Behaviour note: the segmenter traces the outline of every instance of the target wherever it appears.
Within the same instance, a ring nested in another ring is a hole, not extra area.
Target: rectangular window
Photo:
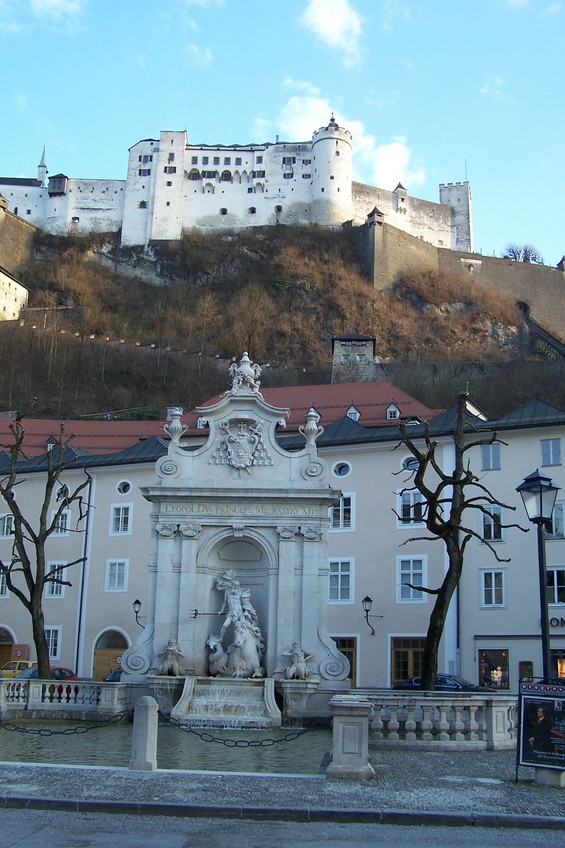
[[[541,457],[543,466],[556,465],[561,465],[560,438],[554,438],[552,439],[544,439],[540,440],[541,448]]]
[[[491,470],[500,470],[501,466],[500,461],[500,444],[496,443],[481,446],[482,464],[482,471]]]
[[[242,164],[242,158],[240,157],[236,157],[235,160],[235,165],[237,166],[241,166]]]
[[[328,599],[330,603],[351,603],[353,599],[353,561],[349,559],[341,560],[330,560],[329,567],[329,595]]]
[[[205,165],[209,164],[209,157],[207,156],[203,156],[202,159],[202,165]]]
[[[262,164],[263,160],[263,156],[259,155],[256,158],[256,163],[258,164]]]
[[[52,598],[60,598],[64,597],[65,586],[63,584],[55,582],[47,582],[45,585],[45,597]],[[63,580],[64,568],[65,563],[47,562],[46,576],[51,575],[51,576]]]
[[[6,575],[3,571],[0,575],[0,597],[8,597],[9,591],[7,585]]]
[[[482,536],[485,541],[491,542],[499,542],[503,541],[502,515],[502,507],[498,506],[486,506],[482,515]]]
[[[353,510],[354,502],[354,498],[353,494],[343,494],[340,499],[339,503],[330,508],[330,526],[331,530],[354,530],[354,514]]]
[[[397,510],[399,517],[399,526],[419,525],[424,524],[426,504],[422,494],[417,490],[411,489],[409,490],[403,490],[398,496]]]
[[[509,689],[509,653],[508,649],[481,649],[478,653],[479,681],[480,685],[496,689]]]
[[[164,173],[167,174],[175,174],[176,172],[176,166],[165,166],[164,169]]]
[[[192,156],[191,159],[191,164],[194,165],[198,164],[198,157],[196,156]]]
[[[425,593],[421,591],[420,587],[424,586],[426,576],[427,558],[423,556],[417,557],[399,557],[397,559],[397,602],[401,603],[418,602],[426,602],[426,598]]]
[[[66,510],[60,514],[55,523],[53,533],[55,535],[69,535],[70,521],[70,511]],[[52,516],[52,521],[55,521],[56,511],[53,511]]]
[[[224,157],[224,166],[229,165],[231,165],[231,157]]]
[[[140,170],[139,168],[138,175],[141,177],[145,176],[149,176],[151,172],[151,170],[146,168],[141,168]]]
[[[391,639],[391,665],[392,683],[421,675],[425,642],[424,638],[395,637]]]
[[[482,585],[481,592],[481,605],[483,608],[490,607],[502,607],[505,605],[504,588],[504,570],[486,570],[481,572]]]
[[[9,513],[1,516],[0,519],[0,537],[5,538],[9,537],[14,535],[14,519],[13,514]]]
[[[547,568],[547,591],[548,603],[553,604],[565,604],[565,568]]]
[[[126,505],[112,506],[111,511],[110,535],[127,534],[131,534],[131,521],[132,505]]]
[[[564,511],[565,501],[560,500],[556,501],[551,521],[547,530],[547,536],[548,540],[562,540],[565,538],[564,525]]]
[[[220,163],[220,157],[213,157],[213,164],[215,165],[219,165]]]
[[[108,560],[106,566],[105,591],[127,591],[127,586],[128,564],[126,560]]]
[[[45,635],[47,643],[50,660],[60,660],[61,640],[61,627],[45,627]]]

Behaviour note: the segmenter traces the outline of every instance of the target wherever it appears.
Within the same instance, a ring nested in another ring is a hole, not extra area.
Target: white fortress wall
[[[445,204],[453,209],[453,217],[456,236],[451,249],[473,252],[472,210],[471,191],[469,181],[440,184],[439,189],[440,203]]]
[[[73,179],[68,181],[67,192],[67,230],[75,233],[86,234],[92,232],[115,232],[121,227],[123,217],[126,180],[101,180]]]
[[[376,206],[385,217],[385,222],[415,237],[440,247],[455,249],[456,236],[452,208],[436,203],[411,197],[403,188],[389,191],[354,182],[352,192],[353,196],[354,224],[359,225],[365,222],[367,216]]]
[[[152,227],[151,238],[158,240],[177,240],[181,238],[184,225],[184,214],[183,203],[186,161],[186,150],[188,142],[186,131],[161,131],[157,154],[157,161],[153,160],[154,172],[154,197],[152,213]]]
[[[8,200],[8,209],[13,213],[23,218],[29,223],[42,227],[44,218],[45,201],[47,197],[47,189],[39,185],[21,185],[4,181],[0,186],[0,193]]]
[[[128,166],[124,206],[124,213],[122,227],[122,244],[127,245],[143,245],[149,241],[151,233],[153,201],[153,191],[159,146],[159,142],[154,139],[146,139],[140,141],[129,149]]]

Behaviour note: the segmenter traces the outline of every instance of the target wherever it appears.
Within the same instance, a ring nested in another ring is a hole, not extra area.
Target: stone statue
[[[232,387],[228,394],[236,394],[241,387],[255,393],[259,393],[260,383],[258,379],[261,373],[261,369],[259,365],[251,362],[247,352],[244,352],[239,363],[233,362],[229,369],[229,373],[232,380]]]
[[[181,676],[183,673],[180,668],[179,663],[179,657],[185,656],[174,639],[170,639],[167,644],[166,648],[157,655],[160,657],[164,657],[164,658],[158,670],[158,675]]]
[[[312,673],[312,669],[306,664],[314,655],[306,652],[305,652],[299,642],[293,642],[291,648],[282,652],[283,656],[290,657],[291,661],[285,669],[284,674],[285,679],[290,680],[306,680],[308,676]]]
[[[255,609],[251,603],[249,590],[242,589],[235,570],[229,569],[216,581],[216,588],[224,592],[224,600],[218,615],[226,615],[218,636],[211,634],[206,642],[210,650],[209,667],[211,676],[220,676],[244,678],[259,678],[265,676],[261,661],[264,651],[264,644]],[[226,650],[223,643],[227,631],[233,627],[233,640]]]

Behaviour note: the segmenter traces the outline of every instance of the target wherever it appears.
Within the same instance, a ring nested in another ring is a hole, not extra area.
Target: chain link
[[[125,712],[116,715],[106,720],[90,725],[78,725],[75,727],[65,728],[61,730],[43,727],[28,727],[20,725],[16,725],[10,722],[0,721],[0,729],[6,730],[12,732],[24,733],[37,736],[63,736],[76,735],[85,733],[115,724],[131,717],[130,712]]]
[[[161,717],[173,726],[184,732],[191,733],[199,737],[202,741],[220,744],[231,748],[272,747],[278,743],[295,741],[298,738],[308,733],[321,728],[327,729],[328,725],[321,722],[312,723],[307,727],[287,732],[284,736],[277,738],[251,739],[252,740],[238,739],[225,739],[217,737],[208,732],[198,730],[188,725],[183,724],[177,720],[160,713]]]

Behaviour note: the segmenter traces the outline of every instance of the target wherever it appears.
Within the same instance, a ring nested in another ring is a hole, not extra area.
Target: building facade
[[[435,246],[472,251],[471,195],[468,183],[441,185],[439,203],[411,198],[401,184],[392,192],[352,181],[352,136],[347,128],[339,126],[333,116],[327,125],[314,131],[311,140],[303,142],[274,142],[240,145],[192,145],[185,131],[162,131],[158,139],[147,138],[138,142],[129,149],[127,176],[125,180],[95,180],[70,178],[62,172],[48,177],[44,151],[35,179],[0,177],[0,192],[6,199],[10,211],[52,234],[81,234],[121,231],[121,243],[126,246],[148,245],[153,241],[181,239],[183,232],[196,228],[205,231],[283,224],[339,226],[347,222],[362,225],[376,205],[392,225]]]
[[[429,537],[423,521],[425,505],[413,487],[414,458],[399,443],[398,420],[409,421],[418,439],[422,420],[431,419],[439,464],[449,470],[453,463],[452,416],[429,410],[391,384],[370,382],[264,390],[264,399],[274,407],[291,409],[286,428],[276,436],[285,451],[303,451],[306,438],[298,431],[309,408],[315,409],[325,430],[316,437],[316,452],[327,469],[326,486],[340,493],[322,525],[328,556],[317,601],[324,605],[323,620],[340,653],[349,659],[352,686],[382,687],[419,673],[433,596],[422,590],[439,586],[446,569],[444,544]],[[527,520],[515,487],[537,467],[565,492],[562,458],[565,412],[537,400],[493,422],[473,408],[469,413],[469,440],[485,440],[497,432],[499,441],[475,446],[468,452],[471,469],[497,500],[484,511],[468,510],[465,518],[472,535],[466,553],[462,580],[451,606],[440,650],[440,669],[479,683],[516,691],[519,677],[542,675],[537,538]],[[48,561],[52,568],[85,558],[69,572],[70,585],[50,584],[44,602],[47,632],[53,664],[74,667],[81,676],[101,678],[135,642],[150,617],[150,581],[156,577],[153,553],[158,533],[150,501],[163,501],[155,464],[162,468],[169,450],[167,433],[155,421],[155,431],[113,453],[80,453],[60,480],[70,488],[87,470],[91,478],[88,489],[89,508],[80,521],[75,503],[48,542]],[[547,588],[552,659],[556,674],[565,677],[565,497],[559,496],[547,542]],[[0,584],[0,657],[4,662],[19,653],[33,658],[30,623],[19,601],[8,593],[3,578]],[[29,461],[17,495],[30,514],[37,510],[44,483],[40,457]],[[209,437],[202,408],[182,417],[188,429],[181,439],[186,448],[200,449]],[[194,626],[193,607],[213,614],[197,586],[193,600],[176,610],[185,634]],[[4,563],[10,557],[12,520],[5,508],[0,511],[0,554]],[[169,580],[183,580],[183,560],[171,555]],[[246,516],[230,521],[230,533],[246,537]],[[246,492],[246,501],[261,511],[261,490]],[[368,596],[374,601],[367,620],[360,602]],[[109,428],[107,441],[116,422],[97,422]],[[134,614],[133,601],[142,601],[138,617]],[[208,486],[215,488],[212,464]],[[283,658],[271,656],[272,669]],[[166,533],[161,544],[173,545]],[[194,543],[188,536],[178,547]],[[263,580],[272,571],[266,562]]]

